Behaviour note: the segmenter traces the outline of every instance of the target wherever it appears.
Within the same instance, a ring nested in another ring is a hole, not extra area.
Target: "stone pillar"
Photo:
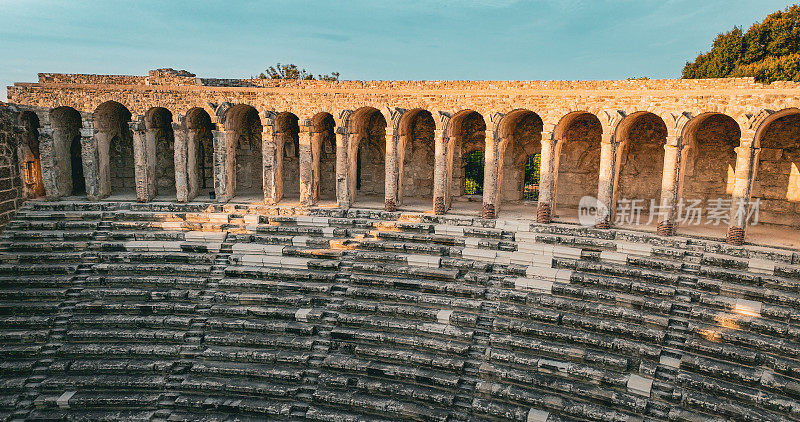
[[[395,135],[397,131],[393,121],[389,121],[386,127],[385,134],[386,147],[385,166],[385,210],[391,212],[396,211],[397,207],[398,187],[398,141]]]
[[[39,140],[40,164],[43,184],[46,198],[49,200],[57,199],[63,196],[67,196],[71,193],[72,187],[71,173],[65,176],[63,170],[64,166],[70,166],[71,162],[68,155],[58,155],[64,149],[59,147],[58,142],[53,131],[48,124],[39,130]],[[66,157],[66,159],[59,159],[59,157]]]
[[[80,130],[81,138],[81,155],[85,184],[86,195],[89,200],[97,200],[103,197],[101,189],[98,151],[95,133],[91,120],[83,120],[83,126]]]
[[[335,131],[336,135],[336,187],[337,207],[342,208],[349,208],[351,204],[351,187],[349,171],[348,136],[346,127],[336,127]]]
[[[133,138],[134,168],[136,197],[139,202],[147,202],[153,199],[156,195],[155,186],[155,160],[150,158],[151,152],[155,152],[155,136],[145,129],[145,125],[142,119],[136,119],[129,123]]]
[[[200,166],[204,165],[203,158],[200,153],[200,146],[203,139],[199,130],[193,129],[186,130],[185,134],[187,162],[187,176],[188,194],[187,201],[190,201],[199,195],[201,186],[203,182],[201,177]],[[178,135],[176,131],[176,146],[178,141]],[[176,155],[177,153],[177,145],[176,147]]]
[[[406,148],[409,140],[409,133],[404,134],[400,134],[396,136],[397,140],[397,151],[396,155],[397,159],[397,193],[396,197],[398,206],[403,204],[404,188],[404,165]]]
[[[262,159],[263,173],[262,177],[264,201],[268,204],[275,204],[281,200],[283,192],[282,179],[283,138],[285,134],[281,132],[274,133],[274,118],[268,118],[262,130]]]
[[[299,140],[299,193],[301,205],[308,206],[313,205],[316,198],[314,197],[315,185],[319,181],[314,179],[314,172],[313,170],[315,161],[312,149],[313,139],[313,134],[310,120],[301,121]]]
[[[320,197],[321,171],[320,167],[321,163],[323,133],[319,132],[311,132],[311,171],[312,173],[311,177],[312,183],[311,200],[312,204],[316,203]]]
[[[218,202],[226,202],[235,196],[236,180],[235,167],[236,163],[235,150],[238,133],[230,129],[225,131],[221,124],[219,130],[212,130],[214,150],[214,185],[216,197]]]
[[[540,176],[539,193],[537,209],[537,223],[550,223],[551,221],[555,174],[558,170],[556,166],[557,159],[555,152],[558,142],[554,137],[554,132],[542,132],[540,168]]]
[[[447,210],[446,204],[449,193],[447,188],[448,184],[447,160],[448,156],[448,141],[446,128],[434,130],[434,140],[435,146],[434,155],[434,173],[433,196],[433,206],[434,214],[439,215],[445,214]]]
[[[727,243],[735,245],[740,245],[744,244],[747,225],[747,221],[754,169],[758,152],[758,148],[753,148],[751,139],[741,139],[740,146],[735,149],[737,154],[735,176],[730,214],[730,224],[727,233]]]
[[[174,138],[174,163],[175,177],[176,199],[179,202],[187,202],[193,198],[190,191],[194,190],[190,178],[190,168],[196,161],[191,160],[189,156],[188,133],[182,125],[178,123],[172,123]]]
[[[613,195],[615,172],[615,164],[616,146],[612,139],[612,134],[602,134],[598,189],[597,219],[594,227],[608,229],[611,225],[611,211],[613,207]]]
[[[664,213],[663,216],[659,214],[661,221],[658,222],[657,233],[662,236],[671,236],[675,234],[675,216],[677,203],[678,189],[678,180],[681,162],[681,140],[680,136],[672,136],[667,139],[667,142],[664,146],[665,150],[660,202],[660,211]]]
[[[54,198],[56,194],[60,197],[71,195],[73,189],[71,151],[72,142],[76,136],[80,134],[80,127],[74,127],[52,126],[52,149],[50,153],[43,145],[46,140],[40,141],[40,147],[42,164],[43,178],[47,184],[47,177],[54,177],[57,188],[57,193],[52,194]],[[49,176],[45,173],[52,171],[54,176]],[[51,193],[46,191],[47,196],[51,198]],[[51,167],[51,170],[46,170],[45,167]],[[48,154],[52,158],[45,158]]]
[[[496,218],[499,207],[499,192],[500,164],[501,166],[500,158],[501,150],[500,141],[496,136],[494,131],[487,128],[485,136],[485,153],[484,176],[482,218],[492,219]]]

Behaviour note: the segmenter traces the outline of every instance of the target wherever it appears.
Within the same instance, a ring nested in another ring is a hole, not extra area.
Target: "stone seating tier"
[[[562,421],[720,420],[800,420],[800,252],[726,244],[700,238],[664,237],[623,230],[603,231],[567,225],[360,210],[311,209],[298,216],[293,209],[244,205],[28,201],[0,237],[0,419],[171,420],[409,420],[432,421],[483,420]]]

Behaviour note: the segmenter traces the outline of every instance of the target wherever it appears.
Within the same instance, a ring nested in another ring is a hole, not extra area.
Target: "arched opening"
[[[676,218],[679,232],[712,235],[724,238],[728,227],[724,224],[707,224],[707,220],[700,217],[695,210],[709,210],[713,204],[724,204],[730,200],[735,180],[734,175],[737,157],[735,149],[740,143],[741,133],[738,123],[731,117],[718,113],[706,113],[693,118],[685,127],[683,133],[683,144],[679,185],[679,199]]]
[[[484,173],[485,159],[483,150],[474,150],[466,155],[464,159],[464,185],[463,189],[464,195],[483,195]]]
[[[274,138],[277,150],[276,158],[277,158],[276,168],[280,174],[276,177],[281,180],[282,186],[282,198],[299,199],[300,190],[299,141],[299,120],[297,116],[288,112],[284,112],[276,115],[274,126]]]
[[[187,182],[190,198],[200,195],[206,196],[213,187],[213,162],[214,158],[213,143],[213,133],[214,125],[208,112],[202,108],[196,107],[189,110],[186,114],[187,142],[186,150],[187,158],[186,164],[187,168]]]
[[[333,116],[328,113],[323,112],[315,115],[312,119],[312,176],[314,180],[314,191],[312,194],[315,200],[332,201],[336,201],[336,149],[335,122]]]
[[[553,188],[553,219],[563,221],[577,221],[579,201],[584,196],[596,197],[599,175],[602,126],[596,115],[586,112],[573,112],[564,117],[557,126],[555,135],[558,140],[554,151],[553,168],[554,175]]]
[[[543,127],[543,123],[539,115],[529,110],[517,109],[504,116],[499,124],[500,140],[498,146],[498,155],[500,166],[498,177],[498,186],[500,190],[498,198],[499,205],[510,202],[504,210],[524,214],[531,208],[522,204],[521,200],[538,200],[539,168],[541,149],[541,135]]]
[[[82,119],[80,113],[72,107],[63,106],[55,108],[50,111],[50,121],[53,132],[53,142],[55,162],[55,171],[59,186],[58,196],[81,195],[86,194],[82,157],[81,135]]]
[[[133,136],[128,124],[131,120],[131,113],[126,107],[115,101],[108,101],[99,105],[94,112],[95,139],[98,158],[98,191],[101,198],[113,193],[122,195],[127,200],[131,194],[135,194],[135,170],[133,154]]]
[[[229,175],[235,179],[235,194],[240,201],[253,202],[263,202],[264,197],[263,186],[262,128],[261,120],[255,107],[243,104],[233,105],[226,113],[224,121],[226,132],[232,131],[235,153],[234,175]]]
[[[800,237],[797,231],[800,227],[800,109],[792,108],[775,113],[762,123],[755,137],[754,147],[758,148],[751,191],[751,201],[758,203],[758,224],[751,224],[747,232],[748,240],[759,243],[779,243],[793,247],[798,247]]]
[[[430,208],[431,199],[433,195],[435,149],[434,140],[435,124],[432,114],[426,110],[420,109],[415,109],[404,113],[399,124],[398,153],[398,199],[407,207],[416,210],[426,210]]]
[[[362,205],[384,207],[385,191],[385,156],[386,150],[385,131],[387,123],[380,111],[371,107],[362,107],[354,112],[349,121],[350,131],[348,158],[350,162],[350,185],[351,199],[354,204],[358,200]]]
[[[654,229],[658,222],[654,215],[650,222],[651,203],[659,204],[660,198],[667,131],[666,125],[659,116],[648,112],[638,112],[625,117],[617,129],[618,138],[616,172],[613,207],[614,211],[613,220],[619,226],[634,226],[640,228]]]
[[[486,125],[482,115],[472,110],[461,110],[451,118],[447,130],[448,139],[446,180],[447,180],[445,204],[447,209],[451,209],[455,212],[466,212],[473,214],[481,210],[484,176],[484,158]]]
[[[525,165],[522,199],[528,201],[538,201],[540,177],[541,153],[536,153],[528,156]]]
[[[24,111],[19,116],[19,122],[22,130],[17,147],[17,155],[20,167],[20,173],[23,184],[23,195],[26,199],[44,196],[45,192],[42,177],[40,156],[39,133],[40,124],[38,116],[34,112],[28,111]]]
[[[148,157],[148,162],[155,165],[153,176],[155,177],[156,194],[169,197],[174,199],[175,195],[174,136],[172,125],[172,113],[164,107],[153,107],[146,112],[145,117],[146,135],[148,144],[155,146],[154,150],[147,149],[149,153],[154,153],[155,157]]]

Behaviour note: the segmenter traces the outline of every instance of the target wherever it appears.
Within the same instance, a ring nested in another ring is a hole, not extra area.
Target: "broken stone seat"
[[[43,395],[36,398],[35,402],[35,406],[40,409],[56,408],[61,409],[68,409],[72,411],[90,410],[123,409],[130,409],[140,411],[143,409],[150,409],[154,408],[161,398],[161,394],[157,393],[141,393],[121,392],[116,394],[109,392],[95,392],[88,389],[79,391],[67,391],[62,394],[54,395]]]
[[[358,409],[360,417],[354,420],[402,420],[447,421],[452,417],[451,412],[444,407],[439,408],[407,400],[400,401],[402,395],[398,393],[395,397],[389,396],[381,396],[377,395],[380,386],[374,390],[366,393],[350,388],[344,390],[322,389],[315,390],[313,394],[313,405],[321,407],[325,406],[324,410],[318,409],[312,413],[312,420],[327,414],[335,420],[350,420],[345,412],[351,412]],[[404,392],[410,396],[413,392],[407,387]],[[435,393],[429,392],[429,397]],[[338,412],[344,412],[343,416]]]
[[[232,401],[229,396],[222,393],[218,395],[192,394],[188,392],[179,394],[174,403],[175,411],[170,414],[169,421],[189,421],[254,420],[289,420],[302,418],[302,412],[293,401],[270,400],[242,397]]]

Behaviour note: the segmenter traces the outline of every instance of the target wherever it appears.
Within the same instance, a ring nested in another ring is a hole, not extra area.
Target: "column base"
[[[726,242],[731,245],[740,246],[744,244],[745,236],[745,232],[744,228],[733,226],[729,227],[726,238]]]
[[[673,222],[666,220],[659,223],[657,227],[657,234],[660,236],[673,236],[675,233],[675,228]]]
[[[551,222],[551,211],[550,204],[544,203],[539,203],[537,209],[537,223],[547,224]]]
[[[594,225],[594,228],[601,229],[610,229],[611,227],[610,221],[606,218],[598,222]]]
[[[397,211],[397,207],[395,201],[392,199],[386,199],[385,202],[385,211],[389,212],[393,212]]]
[[[489,219],[495,219],[496,217],[496,212],[494,204],[483,204],[482,214],[482,218]]]
[[[436,197],[434,200],[434,214],[437,215],[444,215],[446,211],[445,209],[444,198],[442,197]]]

